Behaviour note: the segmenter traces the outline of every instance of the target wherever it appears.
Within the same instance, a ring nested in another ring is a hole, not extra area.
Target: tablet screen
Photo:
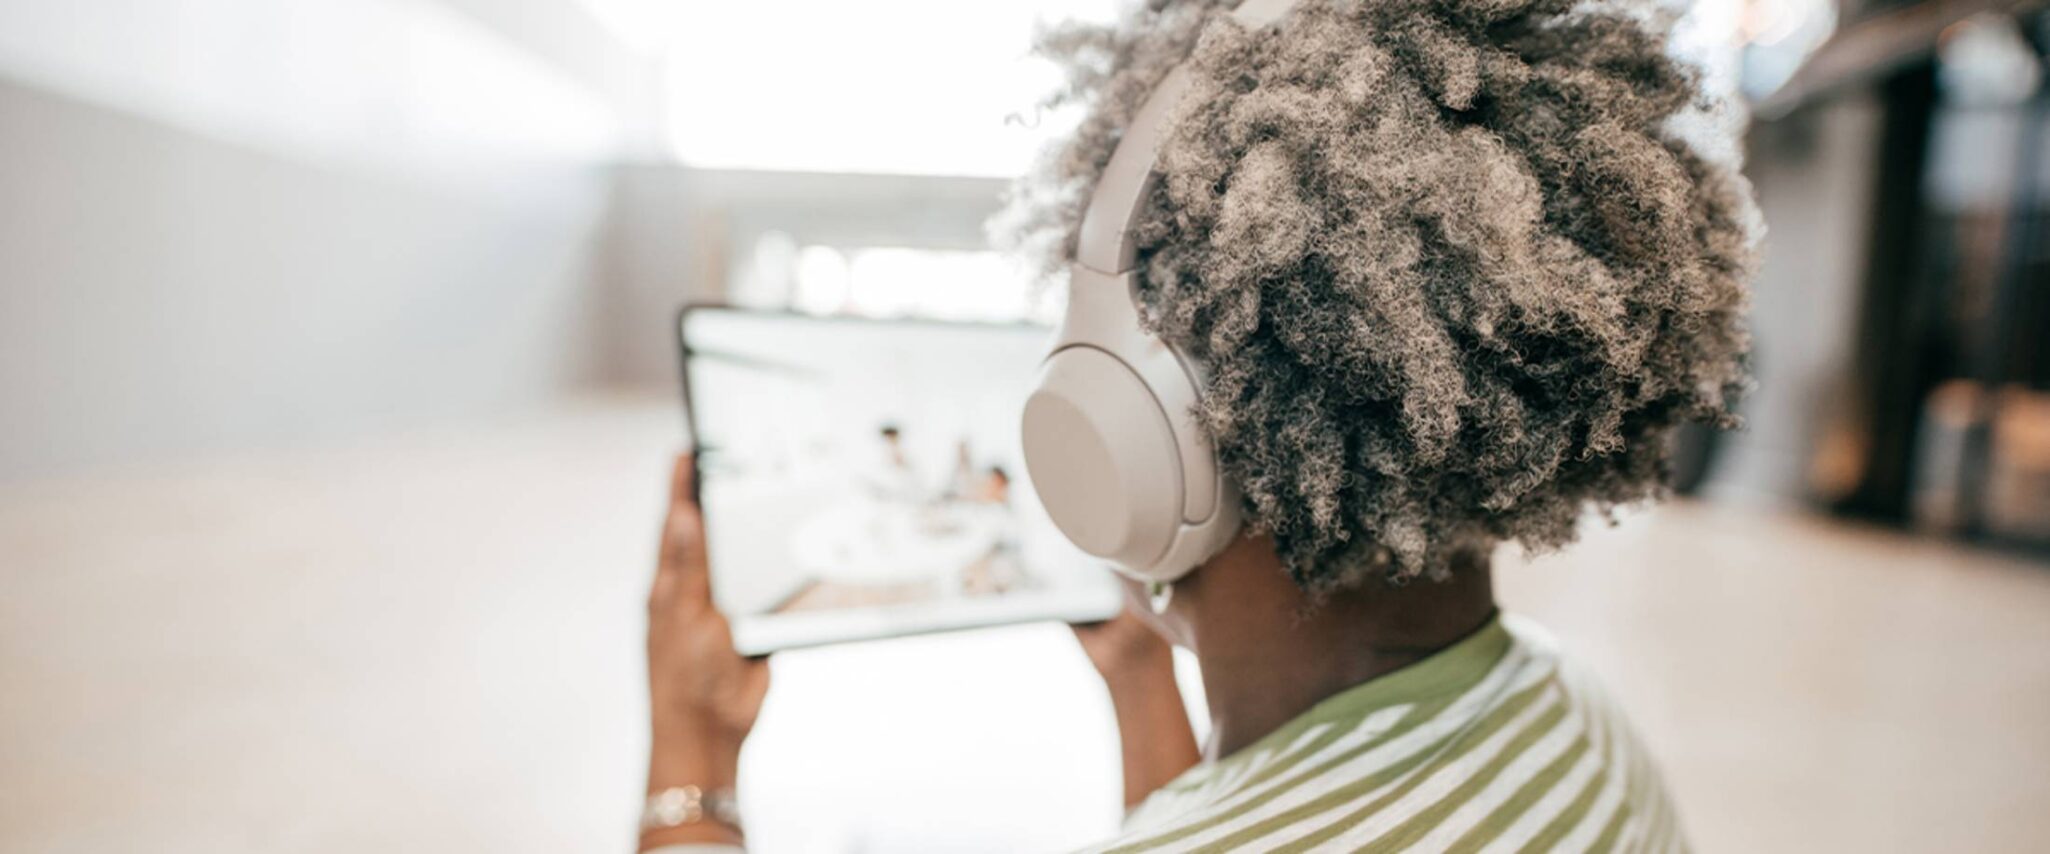
[[[1116,613],[1120,594],[1104,566],[1073,547],[1047,517],[1026,477],[1019,437],[1020,412],[1050,338],[1046,327],[818,318],[791,314],[700,308],[682,315],[687,403],[699,453],[700,486],[715,601],[732,622],[736,645],[744,653],[930,631],[1046,619],[1093,621]]]

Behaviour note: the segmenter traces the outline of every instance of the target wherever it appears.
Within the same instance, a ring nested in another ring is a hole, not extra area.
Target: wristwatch
[[[694,785],[664,789],[649,796],[642,812],[640,826],[642,832],[694,824],[710,819],[738,831],[741,829],[738,806],[734,791],[729,788],[706,791]]]

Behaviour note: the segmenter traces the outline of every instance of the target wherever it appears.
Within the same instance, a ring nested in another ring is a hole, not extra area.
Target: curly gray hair
[[[1540,551],[1571,543],[1582,514],[1661,497],[1672,429],[1687,419],[1734,427],[1736,399],[1748,382],[1744,311],[1758,228],[1749,187],[1733,165],[1702,156],[1673,130],[1675,117],[1711,106],[1697,70],[1668,53],[1670,16],[1572,0],[1305,0],[1273,30],[1248,31],[1228,18],[1228,0],[1155,0],[1108,26],[1065,25],[1041,34],[1041,50],[1068,69],[1068,83],[1047,105],[1087,104],[1079,129],[1011,191],[1008,233],[1056,277],[1072,256],[1082,210],[1128,119],[1170,69],[1186,60],[1196,82],[1158,159],[1162,178],[1139,223],[1140,301],[1148,325],[1210,368],[1201,416],[1256,528],[1270,532],[1294,581],[1319,595],[1375,579],[1445,578],[1457,560],[1510,540]]]

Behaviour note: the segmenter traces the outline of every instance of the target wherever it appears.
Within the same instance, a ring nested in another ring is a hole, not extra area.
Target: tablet
[[[686,410],[698,456],[700,505],[704,515],[714,600],[731,622],[736,648],[747,655],[798,647],[1038,620],[1097,621],[1116,614],[1122,596],[1107,567],[1069,544],[1038,503],[1023,462],[1019,431],[1022,407],[1052,333],[1038,326],[831,318],[715,307],[691,307],[679,315]]]

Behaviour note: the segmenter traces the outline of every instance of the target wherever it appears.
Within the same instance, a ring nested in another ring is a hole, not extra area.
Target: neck
[[[1275,567],[1266,572],[1204,573],[1202,599],[1219,606],[1195,619],[1190,639],[1199,659],[1212,728],[1205,756],[1213,760],[1228,756],[1281,727],[1321,701],[1360,684],[1428,658],[1484,626],[1496,611],[1485,560],[1458,568],[1448,582],[1417,581],[1399,588],[1374,583],[1371,589],[1334,595],[1315,606]]]

